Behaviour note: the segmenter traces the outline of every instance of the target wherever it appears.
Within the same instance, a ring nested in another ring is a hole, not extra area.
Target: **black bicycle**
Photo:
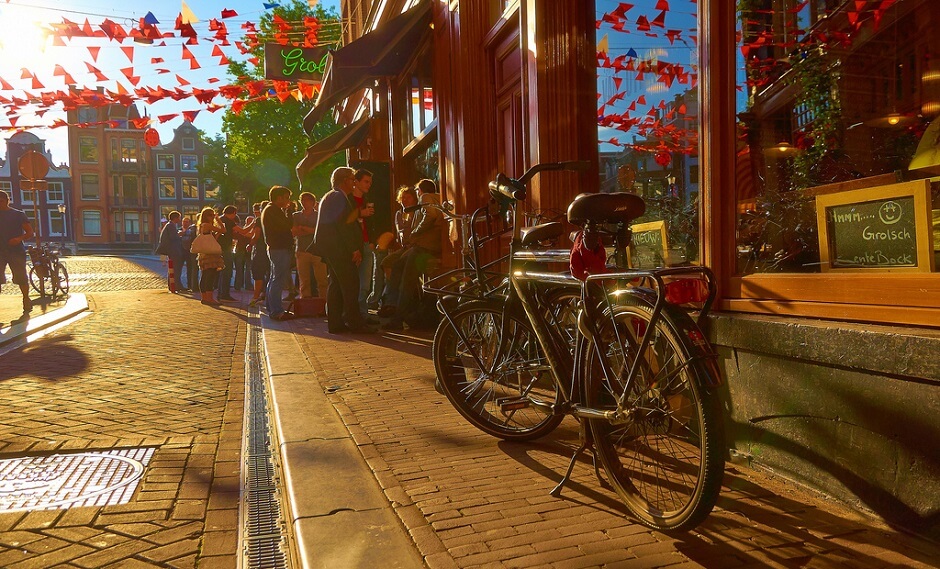
[[[643,524],[659,530],[691,530],[711,512],[719,494],[725,456],[722,415],[716,389],[721,383],[714,352],[689,312],[697,310],[699,319],[707,313],[715,297],[714,279],[708,268],[691,266],[649,270],[628,270],[625,260],[632,221],[644,213],[643,199],[629,193],[579,195],[568,209],[568,221],[587,230],[606,234],[614,248],[613,271],[577,280],[568,271],[543,269],[546,263],[567,262],[567,251],[542,246],[566,231],[560,221],[523,229],[518,205],[525,200],[527,183],[539,171],[583,168],[580,162],[535,165],[517,180],[501,175],[489,185],[492,197],[510,208],[513,236],[501,287],[472,282],[480,267],[463,268],[429,281],[424,290],[439,296],[438,306],[444,317],[434,338],[433,357],[439,381],[446,396],[463,417],[482,431],[507,440],[531,440],[552,432],[568,414],[581,422],[582,442],[552,495],[559,495],[581,452],[590,449],[606,474],[602,476],[595,459],[595,472],[601,485],[613,488],[633,515]],[[484,283],[496,281],[489,273]]]
[[[69,276],[66,266],[60,259],[59,251],[45,245],[41,245],[37,247],[30,247],[28,251],[31,262],[31,267],[29,271],[29,280],[32,287],[42,298],[46,298],[46,282],[49,282],[50,295],[54,299],[60,296],[67,296],[69,291]]]

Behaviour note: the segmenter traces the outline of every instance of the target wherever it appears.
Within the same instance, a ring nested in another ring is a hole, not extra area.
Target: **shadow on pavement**
[[[85,353],[73,343],[74,337],[70,334],[65,334],[53,337],[44,338],[32,343],[13,353],[4,356],[4,365],[0,367],[0,381],[22,376],[29,375],[48,380],[55,380],[76,376],[87,369],[89,365],[89,360]]]

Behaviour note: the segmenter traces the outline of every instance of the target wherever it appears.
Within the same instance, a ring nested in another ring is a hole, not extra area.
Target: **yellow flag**
[[[200,20],[197,18],[184,1],[183,0],[181,9],[182,23],[186,24],[190,24],[199,22]]]
[[[606,33],[602,38],[597,44],[596,49],[598,53],[608,53],[609,48],[608,45],[608,36]]]

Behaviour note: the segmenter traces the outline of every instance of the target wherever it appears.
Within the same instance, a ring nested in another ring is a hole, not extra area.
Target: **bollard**
[[[174,271],[173,263],[172,258],[168,257],[167,261],[168,273],[168,285],[170,293],[176,293],[176,287]]]

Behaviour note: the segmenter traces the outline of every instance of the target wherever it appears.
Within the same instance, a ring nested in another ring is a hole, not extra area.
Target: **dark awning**
[[[316,105],[303,119],[304,130],[309,133],[317,122],[335,105],[376,78],[400,74],[413,57],[431,22],[431,0],[423,0],[413,8],[380,25],[377,29],[364,35],[330,54],[328,69],[322,81],[320,94]]]
[[[330,158],[338,152],[345,149],[355,147],[362,143],[369,131],[369,117],[363,117],[354,123],[335,132],[308,147],[304,158],[297,164],[296,169],[298,178],[302,184],[307,173]]]

